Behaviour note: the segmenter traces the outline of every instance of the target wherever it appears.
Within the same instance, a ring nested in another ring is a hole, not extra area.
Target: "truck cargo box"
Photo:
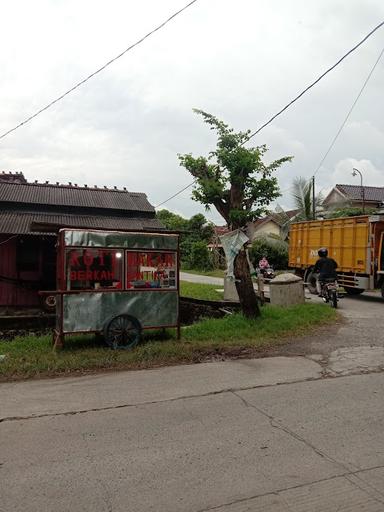
[[[296,272],[304,278],[311,292],[315,292],[316,276],[312,270],[318,258],[318,249],[324,247],[328,249],[329,257],[335,259],[338,264],[337,272],[339,284],[344,287],[346,292],[352,294],[360,293],[368,289],[381,288],[384,299],[384,215],[369,215],[299,222],[292,224],[290,229],[289,252],[289,267],[296,269]]]
[[[339,266],[337,271],[361,273],[370,273],[370,229],[369,216],[359,216],[313,221],[298,222],[291,225],[289,247],[289,266],[293,268],[306,268],[314,265],[318,257],[317,251],[321,247],[327,247],[330,257],[336,260]]]

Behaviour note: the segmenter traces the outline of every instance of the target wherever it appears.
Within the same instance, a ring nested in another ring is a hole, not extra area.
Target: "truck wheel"
[[[107,345],[114,349],[130,349],[137,345],[140,341],[142,328],[140,322],[133,316],[125,314],[121,314],[113,318],[107,322],[104,328],[104,338]]]
[[[345,290],[348,295],[358,295],[364,292],[364,289],[355,288],[349,287],[344,287]]]
[[[311,294],[317,294],[316,281],[316,275],[313,271],[312,269],[308,269],[305,274],[304,279],[308,289]]]

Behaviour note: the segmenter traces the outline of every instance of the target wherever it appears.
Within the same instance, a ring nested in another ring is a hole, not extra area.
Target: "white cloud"
[[[334,183],[360,185],[360,175],[352,176],[353,168],[356,168],[361,172],[363,180],[363,185],[370,186],[384,186],[384,170],[376,168],[374,164],[369,160],[357,160],[352,158],[348,158],[338,162],[335,167],[334,171],[332,174],[332,180]]]
[[[214,135],[191,110],[194,106],[212,112],[238,130],[256,129],[374,27],[384,14],[384,4],[379,0],[368,0],[363,4],[358,0],[291,1],[243,0],[236,2],[212,0],[198,2],[166,27],[59,103],[24,127],[0,141],[0,170],[23,170],[29,179],[126,186],[130,189],[146,192],[155,205],[190,183],[191,177],[178,164],[177,153],[207,154],[215,145]],[[2,114],[0,118],[0,132],[7,130],[86,76],[184,5],[186,0],[144,0],[140,2],[117,0],[108,4],[101,0],[35,0],[20,0],[8,4],[2,15],[0,45],[8,51],[0,53]],[[252,141],[256,145],[268,143],[268,160],[293,153],[294,162],[283,167],[278,175],[283,190],[289,187],[294,176],[310,177],[324,154],[379,53],[381,41],[376,35]],[[318,187],[331,188],[338,180],[347,178],[350,163],[367,167],[363,174],[369,184],[382,184],[384,124],[381,107],[384,72],[382,62],[377,68],[345,128],[317,176]],[[191,199],[187,190],[164,206],[189,216],[204,209]],[[213,212],[209,216],[220,223],[219,215]]]

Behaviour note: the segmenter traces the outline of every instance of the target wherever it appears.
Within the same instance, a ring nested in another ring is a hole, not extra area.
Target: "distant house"
[[[264,217],[256,220],[248,226],[248,237],[252,240],[260,236],[266,236],[270,235],[275,236],[281,236],[281,226],[278,219],[273,213]]]
[[[371,208],[379,208],[384,202],[384,187],[377,187],[353,185],[337,184],[324,199],[323,205],[326,209],[342,207],[356,207],[361,208],[364,202],[365,206]]]
[[[51,290],[56,288],[56,234],[59,228],[67,227],[94,229],[148,231],[162,230],[163,226],[156,218],[154,208],[148,201],[144,193],[129,192],[125,189],[89,187],[70,183],[66,185],[43,183],[28,183],[22,173],[4,173],[0,174],[0,307],[5,308],[27,306],[32,307],[40,305],[37,290]]]

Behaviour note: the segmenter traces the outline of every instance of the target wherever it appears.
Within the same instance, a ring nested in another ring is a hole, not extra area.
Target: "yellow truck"
[[[297,274],[303,278],[312,294],[316,292],[316,279],[313,270],[314,265],[318,258],[317,252],[320,247],[327,247],[330,256],[338,263],[338,281],[348,294],[354,295],[369,290],[380,288],[384,299],[384,215],[369,215],[299,222],[291,224],[289,240],[289,267],[295,269]]]

